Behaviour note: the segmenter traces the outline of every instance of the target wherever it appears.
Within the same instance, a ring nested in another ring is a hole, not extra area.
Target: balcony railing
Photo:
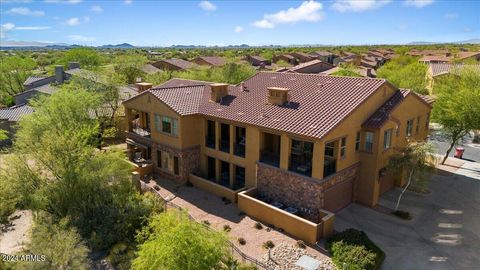
[[[229,153],[230,151],[230,141],[228,140],[220,140],[220,148],[219,146],[220,151],[226,152]]]
[[[295,158],[291,158],[290,167],[289,165],[289,170],[297,173],[305,175],[310,177],[312,173],[312,167],[311,158],[307,161],[299,160]]]
[[[279,153],[275,153],[267,151],[261,151],[260,154],[260,161],[266,164],[273,165],[271,166],[279,167],[280,163],[280,157]]]
[[[323,176],[324,178],[335,173],[336,173],[336,159],[330,158],[325,157],[324,164],[324,171]]]
[[[206,136],[205,139],[205,144],[207,147],[215,149],[215,137],[213,136]]]
[[[139,135],[143,137],[147,137],[150,138],[151,134],[150,130],[141,128],[139,127],[135,127],[132,129],[132,133]]]

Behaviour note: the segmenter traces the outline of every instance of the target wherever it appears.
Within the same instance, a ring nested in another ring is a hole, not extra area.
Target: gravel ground
[[[0,231],[0,253],[11,254],[21,251],[27,241],[29,241],[29,233],[33,218],[32,217],[32,212],[29,210],[16,210],[11,216],[11,225],[7,226],[6,231]]]
[[[315,255],[308,252],[307,250],[300,248],[284,243],[283,243],[271,249],[270,260],[268,257],[268,253],[263,256],[262,261],[266,263],[269,266],[276,270],[304,270],[304,268],[300,267],[295,264],[302,255],[307,255],[320,261],[319,270],[334,270],[336,269],[330,259],[323,256],[319,257]]]

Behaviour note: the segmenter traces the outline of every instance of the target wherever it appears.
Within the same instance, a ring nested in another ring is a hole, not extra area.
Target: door
[[[324,196],[324,206],[323,208],[331,212],[337,212],[347,206],[352,202],[353,192],[353,179],[350,179],[335,185],[326,190]]]
[[[389,173],[383,172],[385,173],[379,173],[379,188],[380,194],[378,195],[381,195],[386,192],[390,190],[394,187],[395,181],[395,179],[393,175]]]

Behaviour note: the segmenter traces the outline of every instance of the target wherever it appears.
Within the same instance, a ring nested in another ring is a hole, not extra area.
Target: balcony
[[[260,154],[260,162],[267,164],[272,166],[279,167],[280,163],[280,155],[281,154],[268,151],[261,151]]]
[[[214,149],[215,149],[215,137],[213,136],[206,136],[205,139],[205,143],[206,147],[208,147]]]
[[[150,138],[151,134],[150,130],[145,129],[138,127],[136,128],[134,127],[131,132],[142,137],[149,138]]]

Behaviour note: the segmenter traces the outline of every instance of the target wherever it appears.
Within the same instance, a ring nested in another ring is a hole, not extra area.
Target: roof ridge
[[[154,87],[148,90],[149,91],[156,90],[167,89],[182,88],[199,87],[205,87],[205,85],[203,84],[200,84],[196,85],[191,85],[177,86],[165,87],[157,86],[159,87]]]
[[[292,74],[304,76],[318,76],[325,77],[344,78],[348,78],[360,80],[380,81],[382,81],[384,82],[388,80],[381,78],[360,77],[346,76],[337,76],[324,74],[318,73],[319,74],[300,73],[281,73],[273,71],[260,71],[255,75],[263,73],[276,74]]]

